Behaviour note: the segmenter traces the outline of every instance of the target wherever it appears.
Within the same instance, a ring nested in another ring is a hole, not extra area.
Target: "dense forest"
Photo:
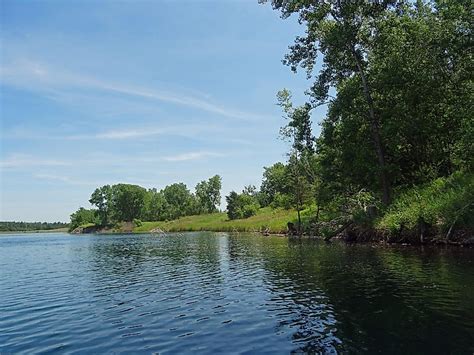
[[[474,230],[474,185],[473,162],[474,152],[472,3],[464,0],[410,1],[346,1],[266,0],[284,17],[297,16],[306,33],[296,38],[282,62],[293,71],[304,70],[308,78],[307,102],[298,106],[293,103],[291,92],[283,88],[277,95],[277,101],[286,118],[279,135],[289,143],[288,160],[264,168],[260,189],[248,185],[241,193],[231,192],[226,198],[228,219],[250,218],[262,207],[295,209],[296,232],[324,236],[328,239],[343,232],[359,236],[396,239],[402,241],[417,237],[422,242],[435,236],[447,240],[456,236],[471,235]],[[221,181],[219,175],[198,184],[193,194],[181,183],[168,186],[160,191],[122,184],[98,188],[91,196],[90,203],[95,206],[94,210],[80,209],[71,216],[71,229],[88,222],[105,225],[119,221],[145,220],[150,221],[169,220],[190,215],[216,212],[220,202]],[[327,105],[327,117],[313,117],[314,108]],[[320,136],[313,135],[314,121],[318,121],[321,127]]]
[[[324,222],[338,221],[336,231],[352,225],[383,229],[392,234],[399,235],[409,231],[423,238],[424,233],[443,234],[448,238],[457,229],[473,229],[474,195],[473,161],[474,151],[472,28],[472,5],[470,1],[330,1],[272,0],[273,8],[281,12],[283,19],[296,14],[306,34],[297,38],[283,61],[294,71],[305,70],[309,82],[308,103],[294,108],[289,91],[283,90],[278,94],[278,100],[288,119],[281,132],[292,144],[286,168],[291,181],[288,188],[298,210],[311,202],[319,205],[313,221],[316,228],[325,226]],[[327,115],[321,122],[321,133],[318,138],[312,135],[312,110],[319,105],[327,105]]]

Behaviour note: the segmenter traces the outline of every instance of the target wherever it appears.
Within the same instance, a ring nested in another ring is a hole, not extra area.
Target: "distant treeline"
[[[4,222],[0,222],[0,231],[4,232],[13,231],[26,231],[45,230],[49,230],[61,228],[66,228],[70,225],[68,223],[58,222],[22,222],[6,221]]]
[[[170,220],[185,216],[217,212],[220,202],[221,178],[218,174],[206,180],[202,181],[196,185],[194,194],[190,191],[184,183],[174,183],[160,190],[154,188],[146,189],[138,185],[124,184],[107,185],[97,188],[92,194],[89,201],[95,208],[91,209],[80,208],[71,215],[70,231],[87,224],[93,224],[104,227],[113,225],[121,221],[139,223],[143,220],[150,221],[159,221]]]

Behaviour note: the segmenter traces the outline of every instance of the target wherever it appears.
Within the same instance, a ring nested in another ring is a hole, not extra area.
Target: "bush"
[[[256,214],[260,206],[257,200],[256,196],[247,193],[237,194],[234,190],[226,197],[227,203],[227,215],[230,220],[246,218],[250,217]]]
[[[89,224],[94,224],[97,222],[96,219],[96,210],[90,209],[86,209],[82,207],[80,207],[77,211],[70,215],[70,218],[69,231],[72,231],[78,227],[82,225]]]
[[[273,208],[278,208],[291,209],[292,207],[292,201],[291,197],[287,194],[283,194],[279,192],[276,192],[274,196],[273,200],[270,205]]]

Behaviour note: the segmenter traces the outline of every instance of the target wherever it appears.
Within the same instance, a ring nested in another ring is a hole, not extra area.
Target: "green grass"
[[[176,220],[165,222],[143,222],[141,226],[135,227],[133,231],[137,233],[141,233],[148,232],[155,228],[159,228],[165,231],[173,232],[184,231],[221,231],[228,232],[237,231],[242,232],[261,231],[268,228],[271,233],[285,233],[287,229],[287,222],[296,220],[296,214],[295,210],[275,209],[268,207],[259,210],[256,215],[246,219],[228,220],[227,213],[217,213],[201,215],[183,217]]]
[[[79,226],[81,228],[86,228],[95,226],[95,224],[93,223],[86,223]]]
[[[452,225],[456,225],[462,228],[474,229],[474,174],[464,173],[456,173],[449,177],[445,178],[439,178],[425,185],[414,187],[405,191],[397,197],[392,205],[386,213],[378,222],[376,227],[393,231],[399,230],[403,224],[403,226],[411,229],[415,228],[421,219],[432,226],[436,226],[443,232]]]

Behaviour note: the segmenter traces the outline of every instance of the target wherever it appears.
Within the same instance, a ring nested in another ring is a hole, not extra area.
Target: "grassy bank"
[[[142,225],[133,229],[133,233],[145,233],[157,228],[167,231],[173,232],[182,231],[222,231],[227,232],[238,231],[242,232],[259,231],[267,230],[272,233],[285,233],[287,229],[287,222],[296,220],[296,212],[293,210],[262,208],[253,216],[246,219],[229,220],[226,213],[217,213],[201,215],[183,217],[176,220],[164,222],[142,222]]]
[[[413,187],[397,193],[391,206],[387,209],[378,208],[378,215],[369,217],[368,212],[359,207],[350,214],[331,216],[323,209],[320,214],[319,221],[315,221],[315,207],[302,211],[302,228],[305,234],[326,237],[341,237],[347,240],[365,242],[387,242],[416,244],[423,243],[433,243],[474,244],[474,175],[457,173],[449,177],[436,179],[427,184]],[[256,215],[245,219],[229,220],[225,212],[182,217],[173,221],[140,222],[138,226],[131,222],[122,222],[107,228],[102,228],[91,223],[80,226],[84,229],[78,233],[147,233],[157,229],[167,232],[202,231],[231,232],[267,232],[279,234],[287,232],[287,222],[296,223],[297,215],[296,211],[266,207],[258,210]]]
[[[428,237],[437,241],[443,240],[447,242],[452,239],[467,240],[473,238],[474,224],[474,174],[468,173],[455,173],[449,177],[436,179],[427,184],[409,189],[400,194],[386,212],[375,224],[375,229],[383,231],[391,237],[400,238],[405,241],[408,237],[418,239],[423,231]]]

